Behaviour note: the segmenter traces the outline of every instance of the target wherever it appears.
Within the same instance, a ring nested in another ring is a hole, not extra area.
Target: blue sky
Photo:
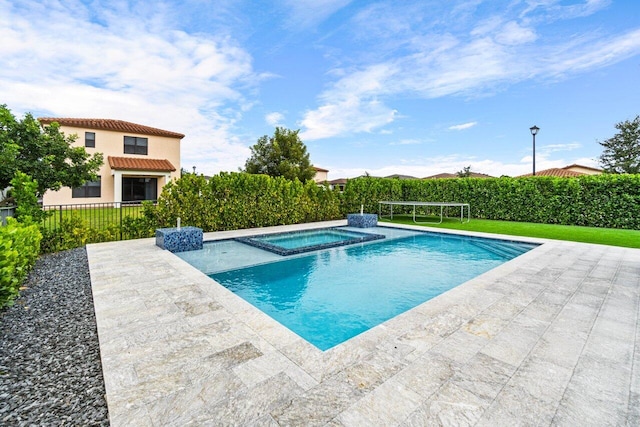
[[[249,148],[263,135],[272,135],[276,125],[298,130],[314,164],[330,170],[329,179],[358,176],[366,172],[379,177],[397,173],[422,177],[472,166],[472,170],[496,176],[530,173],[532,138],[528,128],[536,124],[541,129],[536,139],[536,170],[578,163],[596,167],[602,147],[597,143],[616,134],[615,124],[640,115],[640,3],[636,0],[535,0],[365,1],[331,0],[219,1],[43,0],[0,0],[0,98],[18,117],[28,111],[37,116],[111,118],[126,120],[187,134],[182,145],[182,167],[208,174],[239,169],[250,154]]]

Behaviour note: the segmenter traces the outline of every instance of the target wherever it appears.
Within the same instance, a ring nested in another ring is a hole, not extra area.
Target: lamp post
[[[534,125],[534,126],[530,128],[531,133],[533,137],[533,176],[537,175],[536,174],[535,163],[535,142],[536,134],[538,133],[539,129],[538,127]]]

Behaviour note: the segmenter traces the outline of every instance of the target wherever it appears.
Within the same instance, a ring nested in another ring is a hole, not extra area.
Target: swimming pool
[[[327,249],[286,258],[238,243],[228,241],[205,243],[206,248],[202,254],[179,255],[222,285],[264,312],[321,350],[327,350],[369,329],[451,289],[537,246],[533,244],[426,232],[415,232],[378,226],[373,232],[386,235],[387,239],[349,246]],[[214,264],[203,255],[206,251],[217,254],[218,258],[224,258],[223,252],[232,257],[240,250],[237,262]],[[252,256],[242,251],[255,251]]]
[[[281,255],[286,256],[307,252],[375,240],[383,239],[386,237],[380,234],[359,232],[338,228],[321,228],[321,229],[290,232],[259,235],[255,236],[234,238],[234,240],[262,249]]]

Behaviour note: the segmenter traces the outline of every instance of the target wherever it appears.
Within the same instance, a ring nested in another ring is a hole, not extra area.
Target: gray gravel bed
[[[109,426],[104,386],[86,251],[83,247],[54,254],[41,256],[24,284],[29,289],[23,290],[14,306],[0,310],[0,425],[13,426]]]

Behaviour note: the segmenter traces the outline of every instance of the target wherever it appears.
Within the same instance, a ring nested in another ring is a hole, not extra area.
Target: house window
[[[137,137],[125,136],[124,139],[124,154],[138,154],[147,155],[148,143],[148,138]]]
[[[87,181],[83,186],[79,187],[72,188],[72,198],[97,198],[101,197],[101,182],[99,178],[97,181]]]
[[[144,178],[122,177],[122,201],[132,201],[155,200],[157,199],[157,178]]]
[[[95,148],[95,132],[85,132],[85,147]]]

